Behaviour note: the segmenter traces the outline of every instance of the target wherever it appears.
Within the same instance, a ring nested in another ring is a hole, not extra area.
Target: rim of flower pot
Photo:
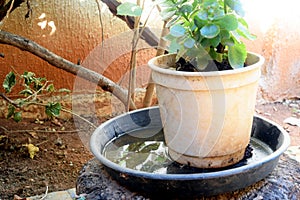
[[[255,56],[258,58],[256,63],[250,64],[246,67],[236,69],[220,71],[199,72],[192,72],[180,71],[172,70],[160,67],[155,64],[155,61],[160,58],[162,57],[169,56],[173,56],[177,54],[175,53],[170,54],[166,54],[159,56],[158,56],[151,58],[148,62],[148,66],[153,70],[157,71],[161,73],[166,74],[177,76],[224,76],[232,74],[236,74],[238,73],[250,71],[254,69],[263,65],[265,61],[264,57],[259,54],[252,52],[248,52],[248,54]]]

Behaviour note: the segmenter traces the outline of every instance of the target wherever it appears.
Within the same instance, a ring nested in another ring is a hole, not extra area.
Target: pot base
[[[241,160],[243,159],[245,153],[245,149],[243,149],[232,154],[222,156],[214,157],[195,157],[179,153],[169,148],[168,151],[169,155],[172,159],[174,161],[181,164],[199,168],[220,168],[229,166],[237,163]]]

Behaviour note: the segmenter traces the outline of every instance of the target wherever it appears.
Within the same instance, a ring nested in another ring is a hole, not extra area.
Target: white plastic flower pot
[[[248,66],[240,69],[222,71],[204,72],[181,72],[174,69],[176,54],[170,54],[157,57],[150,60],[148,64],[152,70],[152,78],[156,86],[156,90],[165,137],[165,141],[171,158],[179,163],[201,168],[216,168],[228,166],[237,163],[243,158],[247,145],[249,144],[256,100],[256,97],[261,67],[264,62],[264,58],[259,55],[253,53],[249,53],[246,62]]]

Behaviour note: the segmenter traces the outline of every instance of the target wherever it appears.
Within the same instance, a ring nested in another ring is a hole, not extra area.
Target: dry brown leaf
[[[5,139],[3,138],[7,138],[7,136],[5,135],[0,135],[0,140]]]
[[[57,120],[59,119],[54,118],[51,122],[56,125],[58,126],[62,126],[62,124]]]
[[[31,200],[28,198],[24,198],[17,196],[19,195],[14,195],[14,199],[12,200]]]
[[[37,132],[31,131],[27,133],[29,134],[29,135],[36,139],[38,139]]]

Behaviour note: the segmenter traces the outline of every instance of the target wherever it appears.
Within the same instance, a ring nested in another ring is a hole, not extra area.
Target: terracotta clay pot
[[[152,78],[156,86],[156,90],[165,137],[165,141],[171,158],[179,163],[201,168],[216,168],[228,166],[237,163],[243,158],[245,150],[250,140],[251,131],[256,100],[256,95],[261,71],[261,67],[264,62],[264,58],[259,55],[249,52],[246,62],[248,66],[240,69],[222,71],[204,72],[181,72],[174,69],[176,54],[170,54],[157,57],[150,60],[148,64],[152,70]]]

